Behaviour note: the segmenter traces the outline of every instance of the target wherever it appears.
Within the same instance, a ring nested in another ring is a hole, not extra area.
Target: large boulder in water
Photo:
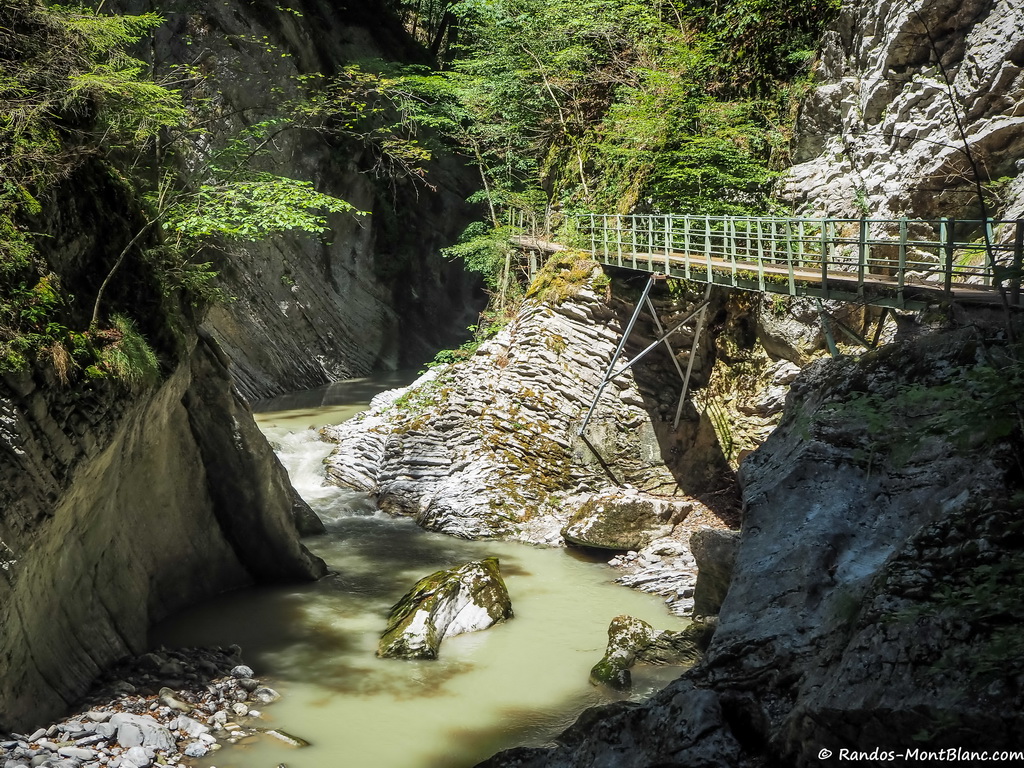
[[[379,657],[435,659],[443,638],[484,629],[513,616],[511,601],[501,575],[498,558],[488,558],[451,569],[439,571],[422,579],[394,605],[390,613],[387,628],[380,640],[377,653]]]

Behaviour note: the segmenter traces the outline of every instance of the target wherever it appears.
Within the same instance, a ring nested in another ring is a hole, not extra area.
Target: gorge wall
[[[475,190],[475,176],[457,157],[437,155],[428,165],[426,182],[375,177],[375,149],[366,143],[328,138],[311,130],[287,130],[277,135],[263,166],[269,172],[313,182],[320,191],[342,198],[369,216],[335,215],[329,232],[320,238],[286,234],[267,241],[229,245],[215,262],[224,291],[234,300],[213,306],[204,324],[232,361],[235,383],[249,401],[384,369],[419,365],[475,323],[483,300],[476,280],[439,254],[440,248],[452,244],[476,211],[464,201]],[[155,11],[167,19],[156,32],[151,54],[159,72],[177,64],[197,65],[204,78],[225,135],[282,115],[288,102],[301,96],[298,78],[312,74],[336,75],[349,65],[376,59],[419,62],[423,55],[386,11],[371,3],[343,7],[323,0],[305,0],[284,5],[268,0],[197,5],[186,1],[118,0],[114,10],[133,12]]]
[[[986,193],[989,216],[1019,218],[1024,210],[1024,187],[1021,174],[1024,151],[1024,61],[1024,7],[1015,0],[926,0],[922,3],[845,0],[835,26],[826,35],[816,74],[818,85],[802,104],[793,151],[794,166],[787,174],[784,193],[798,209],[856,218],[866,213],[872,217],[977,218],[980,214],[974,174],[963,148],[969,143]]]
[[[256,581],[305,580],[323,575],[323,563],[300,546],[292,516],[293,494],[285,473],[234,391],[223,358],[210,342],[199,342],[156,390],[132,396],[112,381],[65,389],[47,372],[4,377],[0,385],[0,548],[0,597],[6,610],[0,628],[0,728],[7,730],[36,726],[73,704],[103,669],[124,656],[145,651],[149,625],[194,601]]]
[[[1014,410],[991,407],[1005,389],[996,380],[1019,376],[1019,366],[1002,342],[991,343],[991,325],[899,341],[863,358],[817,362],[794,383],[781,426],[742,465],[744,515],[734,575],[704,662],[644,704],[616,704],[587,713],[549,749],[527,748],[504,752],[482,765],[528,767],[821,765],[820,752],[962,748],[976,751],[1020,748],[1022,668],[1013,626],[1024,614],[1024,567],[1019,523],[1021,442]]]
[[[162,359],[160,383],[131,385],[110,375],[96,378],[78,373],[64,380],[52,362],[41,361],[27,372],[0,376],[0,602],[5,606],[0,624],[0,730],[36,726],[75,703],[102,669],[126,655],[144,651],[151,623],[195,601],[255,581],[309,580],[323,575],[323,563],[299,544],[294,518],[297,501],[285,473],[233,386],[226,358],[207,335],[200,341],[186,316],[178,315],[176,334],[151,274],[133,269],[109,294],[110,305],[139,312],[140,326]],[[103,272],[96,267],[116,259],[121,226],[131,229],[130,207],[117,184],[97,166],[87,164],[45,201],[37,225],[46,235],[39,250],[65,289],[92,296]],[[88,321],[78,311],[64,320],[73,327]]]
[[[616,704],[587,712],[550,747],[509,750],[482,764],[480,768],[811,765],[837,764],[843,749],[856,752],[921,750],[923,761],[943,761],[939,749],[1020,750],[1024,688],[1017,628],[1024,615],[1021,503],[1020,353],[1006,318],[954,308],[916,318],[902,316],[893,343],[863,357],[817,361],[792,384],[782,424],[740,464],[743,520],[735,568],[713,641],[703,662],[645,704]],[[847,0],[824,45],[817,88],[803,104],[784,194],[797,210],[835,216],[977,217],[981,209],[952,109],[962,116],[992,214],[1016,219],[1023,212],[1020,159],[1024,154],[1023,5],[1009,0],[897,2]],[[939,60],[950,77],[952,99],[938,66]]]

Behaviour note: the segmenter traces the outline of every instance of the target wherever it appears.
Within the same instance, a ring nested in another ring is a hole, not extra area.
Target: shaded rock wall
[[[969,143],[978,160],[983,182],[1008,179],[989,195],[990,213],[1019,215],[1021,160],[1024,155],[1024,52],[1024,7],[1016,0],[926,0],[922,3],[846,0],[833,30],[827,36],[818,71],[819,85],[802,106],[794,149],[794,163],[786,181],[785,193],[799,207],[836,216],[909,217],[977,217],[979,210],[956,116],[962,121]],[[952,97],[938,64],[951,80]]]
[[[0,538],[2,554],[0,645],[0,730],[19,729],[42,723],[76,701],[102,669],[123,656],[144,651],[149,624],[196,600],[255,581],[310,579],[322,574],[322,563],[299,544],[291,516],[292,498],[286,475],[253,422],[247,407],[235,394],[225,367],[205,341],[195,348],[157,389],[134,397],[109,380],[63,389],[44,372],[0,380]]]
[[[276,136],[270,156],[261,161],[265,170],[314,183],[319,190],[345,199],[370,216],[336,215],[323,238],[287,234],[266,242],[231,245],[225,253],[211,252],[226,292],[236,300],[212,308],[205,323],[233,363],[233,374],[240,390],[249,401],[384,369],[419,365],[474,323],[483,301],[476,282],[459,265],[440,258],[439,249],[453,243],[475,211],[463,201],[474,191],[475,177],[457,157],[438,157],[429,165],[428,184],[374,178],[375,153],[361,143],[330,140],[310,131],[288,130]],[[158,12],[166,17],[150,53],[159,71],[177,63],[195,64],[208,79],[207,87],[221,121],[214,128],[226,136],[281,114],[287,101],[301,96],[294,78],[312,73],[335,74],[350,63],[371,59],[418,61],[423,54],[376,3],[343,6],[323,0],[307,0],[283,4],[271,0],[197,4],[186,1],[117,0],[117,10]]]
[[[110,286],[104,309],[131,313],[161,361],[161,383],[134,391],[110,376],[93,379],[74,369],[63,384],[45,357],[28,373],[0,377],[0,643],[0,731],[30,728],[54,717],[80,697],[100,671],[123,656],[144,650],[149,624],[192,602],[255,581],[311,579],[321,575],[324,564],[300,546],[293,521],[293,494],[287,477],[232,384],[225,358],[209,338],[199,341],[187,307],[174,307],[144,263],[129,260]],[[34,228],[44,233],[38,248],[69,298],[62,321],[74,329],[87,328],[92,297],[125,242],[140,225],[122,188],[100,162],[86,162],[46,200]]]

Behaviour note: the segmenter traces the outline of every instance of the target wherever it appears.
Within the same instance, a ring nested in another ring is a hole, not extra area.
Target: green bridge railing
[[[726,217],[679,215],[583,215],[562,217],[563,244],[548,235],[551,220],[517,212],[511,223],[521,233],[513,239],[528,250],[552,251],[571,246],[584,248],[604,264],[747,290],[859,302],[883,306],[905,307],[922,306],[938,299],[1019,305],[1024,243],[1024,220],[782,218],[778,217]]]

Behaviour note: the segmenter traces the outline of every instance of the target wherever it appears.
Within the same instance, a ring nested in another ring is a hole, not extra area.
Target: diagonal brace
[[[692,319],[705,310],[709,303],[705,300],[690,314],[685,318],[672,326],[668,331],[649,345],[610,377],[608,378],[615,378],[624,373],[642,359],[660,344],[665,343],[667,338],[678,331]]]
[[[614,376],[612,372],[621,354],[654,284],[656,276],[651,274],[646,284],[629,322],[623,332],[622,337],[611,359],[603,379],[596,392],[594,398],[580,427],[577,434],[582,435],[592,416],[598,401],[606,386]]]
[[[704,299],[696,325],[692,344],[685,374],[683,378],[683,386],[677,406],[673,424],[673,430],[678,429],[683,409],[689,390],[689,384],[694,362],[698,348],[700,338],[705,325],[707,307],[710,303],[712,284],[708,283],[705,293]]]

